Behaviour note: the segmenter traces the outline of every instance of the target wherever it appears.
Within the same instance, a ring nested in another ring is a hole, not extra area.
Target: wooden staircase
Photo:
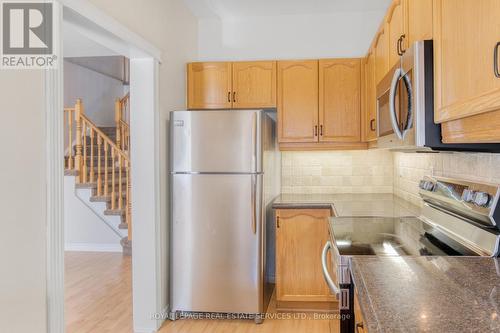
[[[75,186],[77,196],[103,220],[121,239],[124,255],[130,255],[132,251],[131,191],[129,147],[129,128],[123,118],[124,109],[128,106],[128,94],[122,99],[117,100],[115,107],[115,115],[116,127],[98,127],[85,115],[82,100],[77,100],[74,108],[65,108],[65,135],[67,136],[68,148],[65,155],[65,175],[76,177]]]

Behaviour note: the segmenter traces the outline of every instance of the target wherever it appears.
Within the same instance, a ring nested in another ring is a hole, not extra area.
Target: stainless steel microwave
[[[434,123],[434,88],[433,65],[433,40],[417,41],[401,56],[400,60],[379,83],[376,90],[377,102],[377,125],[378,147],[396,150],[424,151],[429,150],[468,151],[500,152],[500,144],[442,144],[441,125]]]

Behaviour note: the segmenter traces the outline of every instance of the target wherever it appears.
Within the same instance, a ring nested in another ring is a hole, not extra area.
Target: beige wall
[[[426,175],[431,175],[460,178],[486,182],[500,183],[500,154],[445,153],[435,154],[416,154],[394,153],[394,193],[416,204],[421,204],[421,200],[418,194],[418,182]]]
[[[46,242],[46,190],[45,127],[43,85],[43,72],[24,70],[0,70],[0,113],[2,121],[0,123],[0,155],[2,159],[0,171],[0,224],[2,228],[0,236],[0,332],[46,332],[46,260],[45,256]]]
[[[380,150],[360,151],[336,151],[314,152],[282,152],[282,193],[368,193],[372,192],[383,193],[393,193],[393,161],[391,152]]]

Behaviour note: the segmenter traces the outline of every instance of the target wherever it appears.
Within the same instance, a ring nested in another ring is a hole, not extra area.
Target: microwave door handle
[[[406,135],[407,131],[413,127],[413,100],[412,96],[413,92],[411,81],[408,75],[409,74],[406,74],[402,76],[403,83],[406,90],[407,91],[408,101],[407,100],[408,106],[407,120],[403,133],[403,137]]]
[[[338,298],[340,294],[340,287],[336,286],[331,277],[328,271],[327,258],[328,251],[332,248],[332,245],[330,241],[327,241],[323,249],[322,254],[321,260],[322,262],[322,269],[324,278],[328,286],[332,293],[334,293],[337,297]]]
[[[391,123],[394,132],[399,139],[403,140],[403,134],[399,127],[396,114],[396,92],[400,80],[402,75],[402,71],[401,68],[397,68],[394,73],[394,75],[391,83],[389,99],[389,103]]]

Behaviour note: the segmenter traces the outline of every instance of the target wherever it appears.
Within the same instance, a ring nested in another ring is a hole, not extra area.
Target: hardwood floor
[[[123,256],[119,253],[65,252],[65,316],[67,333],[91,333],[132,332],[131,256]]]
[[[66,252],[65,283],[65,299],[66,333],[124,333],[133,332],[132,319],[131,274],[131,257],[124,257],[118,253]],[[307,333],[311,332],[326,333],[338,333],[338,321],[326,319],[317,319],[314,314],[299,315],[295,320],[293,314],[276,313],[274,297],[268,308],[269,316],[281,316],[278,318],[266,319],[262,325],[257,325],[251,320],[207,320],[183,319],[172,322],[167,320],[158,332],[165,333]]]

